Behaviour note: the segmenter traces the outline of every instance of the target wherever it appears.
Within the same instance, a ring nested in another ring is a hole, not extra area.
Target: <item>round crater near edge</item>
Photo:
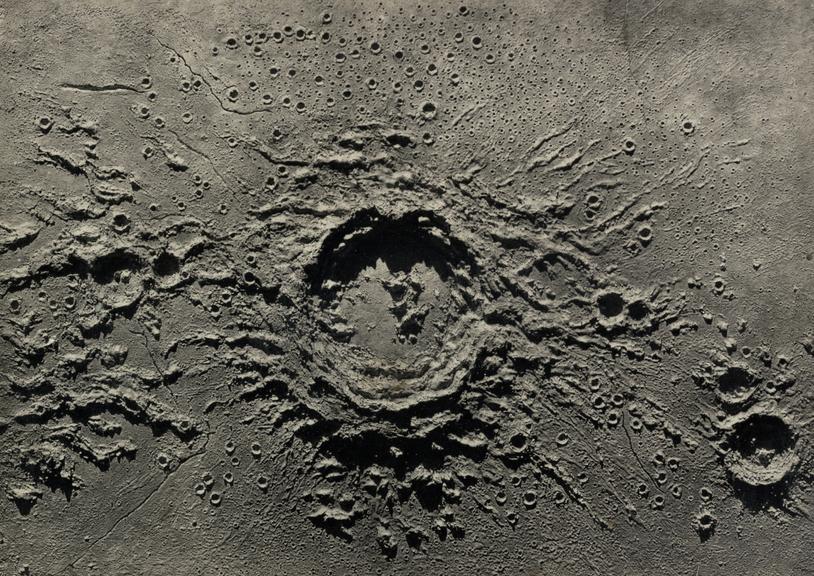
[[[753,412],[739,416],[727,438],[730,450],[725,459],[726,466],[736,481],[755,487],[777,484],[791,475],[799,460],[795,450],[795,433],[786,421],[778,415],[770,413]]]

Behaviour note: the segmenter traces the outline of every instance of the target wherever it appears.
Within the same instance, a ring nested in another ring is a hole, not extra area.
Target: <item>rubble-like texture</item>
[[[2,149],[0,247],[0,573],[40,575],[145,574],[533,574],[800,575],[810,573],[814,328],[810,112],[813,11],[802,3],[666,2],[353,3],[99,2],[11,2],[0,8]]]

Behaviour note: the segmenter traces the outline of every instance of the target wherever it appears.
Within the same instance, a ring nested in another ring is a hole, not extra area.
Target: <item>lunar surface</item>
[[[814,369],[813,8],[800,1],[578,0],[571,2],[402,2],[9,0],[0,4],[0,479],[0,574],[29,576],[399,574],[814,575],[811,442]]]

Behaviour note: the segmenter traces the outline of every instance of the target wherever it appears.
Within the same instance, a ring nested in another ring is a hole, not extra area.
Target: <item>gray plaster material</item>
[[[13,0],[0,4],[0,496],[0,575],[532,574],[811,575],[811,484],[814,353],[814,249],[812,245],[812,7],[806,2],[599,1],[551,2],[162,2]]]

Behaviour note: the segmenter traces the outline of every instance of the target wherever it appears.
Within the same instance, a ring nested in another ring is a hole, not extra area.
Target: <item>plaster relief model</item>
[[[42,575],[143,574],[557,573],[566,574],[809,574],[813,332],[809,113],[810,7],[790,3],[756,5],[654,2],[395,4],[88,2],[0,5],[0,40],[3,50],[0,246],[0,573]]]

